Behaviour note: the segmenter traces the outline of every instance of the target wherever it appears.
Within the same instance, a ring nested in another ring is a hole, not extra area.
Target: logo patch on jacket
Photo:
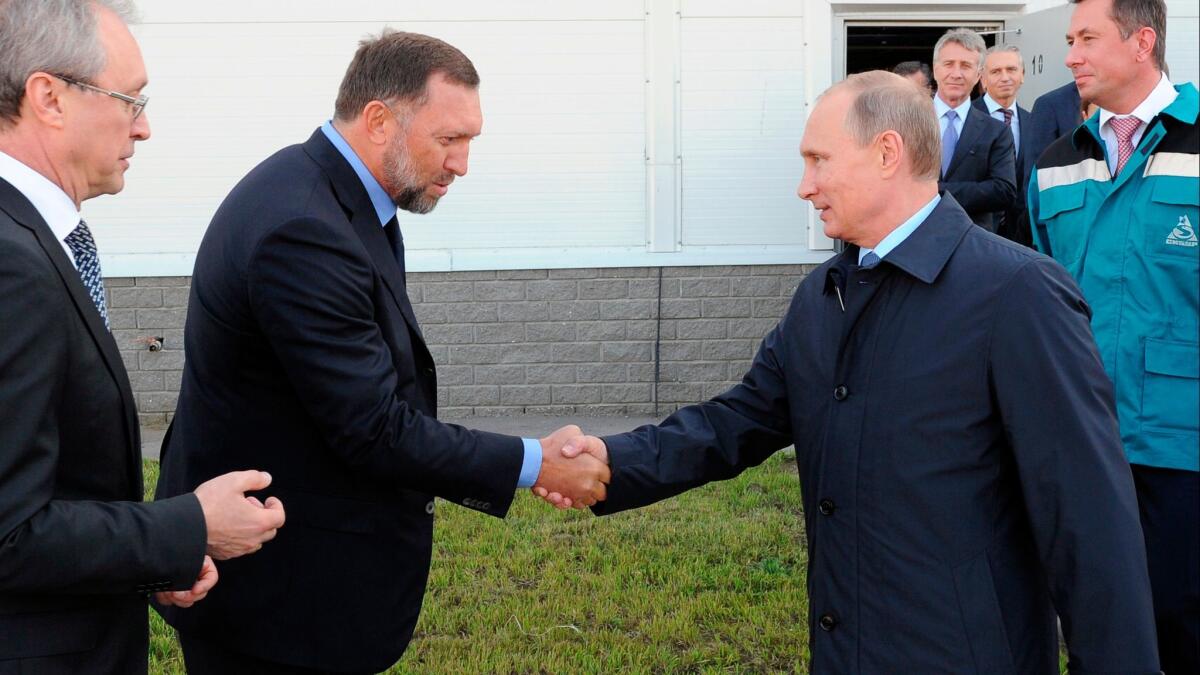
[[[1170,245],[1188,247],[1197,247],[1200,243],[1187,215],[1181,216],[1178,223],[1165,240],[1165,244]]]

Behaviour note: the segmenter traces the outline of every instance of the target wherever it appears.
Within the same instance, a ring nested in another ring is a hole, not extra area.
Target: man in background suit
[[[386,31],[361,43],[338,92],[334,117],[302,144],[283,149],[252,170],[231,192],[213,218],[197,255],[185,334],[188,357],[170,439],[164,443],[160,495],[172,496],[249,457],[271,472],[293,518],[263,554],[221,566],[222,583],[203,604],[185,611],[164,607],[163,616],[178,629],[189,673],[375,672],[386,669],[404,652],[418,618],[430,562],[435,496],[503,518],[518,487],[556,486],[584,506],[603,497],[608,467],[593,458],[581,463],[563,458],[558,447],[578,427],[564,429],[541,442],[466,429],[436,421],[436,371],[406,294],[403,249],[396,207],[415,213],[431,212],[453,181],[467,172],[469,143],[482,131],[477,72],[468,57],[435,37]]]
[[[973,102],[973,106],[1002,123],[1011,131],[1016,152],[1016,198],[1011,206],[996,213],[996,233],[1015,242],[1028,246],[1032,246],[1025,204],[1025,181],[1028,176],[1028,153],[1024,151],[1023,134],[1029,130],[1030,112],[1016,104],[1016,98],[1024,80],[1025,71],[1023,59],[1019,49],[1014,45],[990,47],[986,53],[982,75],[986,94]]]
[[[92,234],[78,212],[84,200],[121,191],[134,145],[151,135],[141,91],[148,83],[139,48],[126,26],[131,9],[122,2],[73,0],[0,0],[0,257],[0,673],[146,673],[148,636],[146,595],[155,591],[160,602],[185,607],[203,598],[218,580],[213,560],[255,551],[284,521],[282,506],[273,498],[265,507],[247,502],[242,492],[266,488],[271,478],[254,470],[218,477],[175,499],[141,504],[143,488],[137,415],[127,375],[109,328],[100,266]]]
[[[1059,138],[1069,134],[1083,122],[1081,96],[1074,80],[1065,85],[1039,96],[1035,101],[1032,108],[1026,143],[1026,151],[1029,161],[1023,181],[1027,189],[1030,175],[1034,165],[1049,145]]]
[[[928,98],[898,76],[877,71],[852,76],[820,97],[800,143],[806,166],[798,192],[818,210],[827,235],[850,245],[803,279],[783,320],[764,340],[742,383],[709,401],[683,408],[659,424],[612,437],[579,439],[563,446],[569,457],[582,450],[611,461],[613,483],[596,513],[612,513],[662,500],[710,481],[729,479],[790,444],[795,448],[807,536],[810,670],[815,673],[1007,673],[1058,675],[1055,615],[1061,615],[1071,671],[1147,675],[1158,670],[1148,578],[1132,478],[1124,462],[1113,406],[1113,391],[1091,337],[1088,306],[1065,270],[1053,260],[979,229],[946,191],[937,192],[938,138]]]
[[[953,29],[942,36],[935,46],[933,67],[938,89],[933,99],[942,139],[941,187],[950,192],[975,223],[990,231],[995,231],[994,213],[1011,208],[1016,198],[1015,152],[1011,133],[1004,125],[971,105],[970,94],[979,79],[986,46],[979,34],[966,29]]]

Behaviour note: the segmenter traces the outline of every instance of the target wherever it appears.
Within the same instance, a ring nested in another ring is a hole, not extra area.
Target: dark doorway
[[[877,69],[890,70],[898,64],[907,61],[917,61],[932,67],[933,49],[938,39],[948,30],[963,24],[917,25],[857,25],[846,23],[846,75]],[[972,26],[966,26],[983,33],[982,37],[989,47],[996,43],[995,26]]]

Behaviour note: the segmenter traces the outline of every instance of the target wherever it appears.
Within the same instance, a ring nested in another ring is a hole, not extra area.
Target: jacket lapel
[[[407,295],[405,279],[367,192],[352,168],[328,139],[321,130],[317,129],[303,147],[307,153],[325,170],[330,179],[339,202],[347,213],[353,227],[380,273],[393,299],[413,334],[423,348],[427,348]]]
[[[118,387],[123,404],[127,439],[131,463],[131,483],[140,501],[142,487],[141,483],[140,430],[137,419],[137,411],[127,373],[117,345],[90,297],[77,271],[48,226],[28,200],[6,181],[0,179],[0,208],[9,214],[15,222],[31,231],[54,266],[101,356],[106,368]]]
[[[984,120],[989,119],[987,115],[978,111],[978,109],[971,107],[966,118],[961,135],[956,145],[949,168],[946,172],[947,177],[951,176],[980,137],[984,127],[983,120],[979,120],[981,116]]]

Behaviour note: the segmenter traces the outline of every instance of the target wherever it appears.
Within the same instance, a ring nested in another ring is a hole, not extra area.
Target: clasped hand
[[[578,426],[568,424],[542,440],[543,460],[539,478],[531,490],[539,497],[560,509],[589,507],[606,498],[607,485],[611,480],[606,447],[600,439],[593,436],[586,436]]]

